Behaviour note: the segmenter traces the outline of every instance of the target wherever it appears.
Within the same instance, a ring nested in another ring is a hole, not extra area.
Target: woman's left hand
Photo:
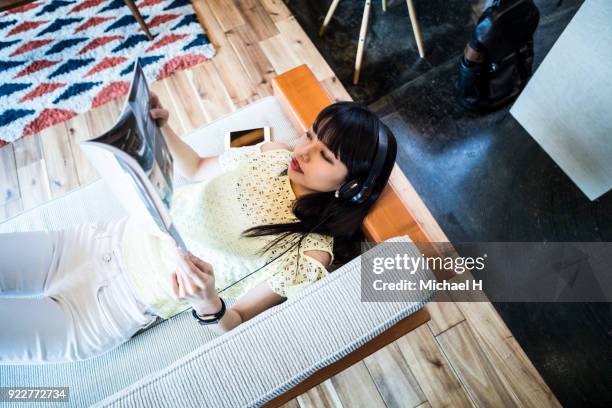
[[[213,314],[218,312],[221,308],[221,302],[215,287],[215,280],[212,266],[190,253],[184,253],[181,249],[177,247],[178,255],[178,269],[171,274],[173,293],[179,299],[187,299],[199,315]]]
[[[156,120],[158,127],[162,128],[168,123],[169,115],[169,111],[164,108],[161,104],[157,95],[153,91],[150,94],[150,114],[153,119]]]

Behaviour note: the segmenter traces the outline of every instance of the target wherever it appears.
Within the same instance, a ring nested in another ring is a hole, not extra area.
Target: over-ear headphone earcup
[[[338,190],[339,194],[339,198],[343,200],[351,200],[354,196],[358,194],[361,189],[361,184],[359,179],[355,179],[350,181],[343,184]]]

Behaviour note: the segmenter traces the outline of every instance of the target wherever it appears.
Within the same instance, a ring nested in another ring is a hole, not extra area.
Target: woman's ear
[[[340,191],[344,185],[345,185],[348,180],[345,178],[336,188],[334,193],[337,199],[339,196]]]

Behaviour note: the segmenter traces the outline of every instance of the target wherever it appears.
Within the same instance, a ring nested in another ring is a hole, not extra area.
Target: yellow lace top
[[[240,236],[243,231],[253,226],[298,221],[292,212],[292,204],[295,199],[286,171],[291,158],[291,152],[280,149],[261,152],[259,145],[231,149],[218,158],[224,172],[211,180],[177,188],[173,198],[171,215],[176,227],[191,252],[213,266],[216,286],[221,296],[238,297],[265,280],[273,291],[284,297],[289,297],[303,287],[325,276],[328,272],[320,262],[304,254],[307,250],[320,250],[328,252],[332,256],[333,238],[317,234],[308,234],[299,247],[295,246],[286,253],[259,271],[250,273],[279,255],[294,243],[291,238],[266,254],[259,252],[276,236],[248,238]],[[123,263],[142,300],[161,317],[168,318],[189,307],[186,301],[180,302],[173,296],[170,277],[175,268],[174,259],[174,242],[168,237],[160,237],[143,232],[134,221],[128,220],[123,234],[122,251]]]

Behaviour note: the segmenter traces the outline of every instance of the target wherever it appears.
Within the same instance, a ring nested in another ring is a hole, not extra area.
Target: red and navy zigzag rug
[[[30,3],[0,14],[0,146],[69,119],[127,93],[135,58],[140,57],[144,72],[150,82],[170,75],[175,71],[188,68],[213,57],[215,50],[200,25],[189,0],[140,0],[137,5],[155,39],[149,41],[123,0],[53,0]]]

